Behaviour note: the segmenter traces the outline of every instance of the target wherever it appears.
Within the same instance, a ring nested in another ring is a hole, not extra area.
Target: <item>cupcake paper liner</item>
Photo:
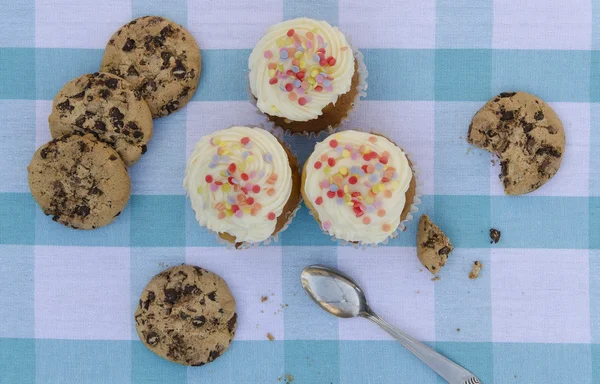
[[[346,116],[335,126],[330,125],[328,128],[317,132],[293,132],[277,125],[266,116],[257,106],[256,99],[251,90],[249,83],[249,70],[246,75],[247,81],[247,92],[249,100],[255,108],[255,112],[263,117],[266,121],[265,125],[266,129],[272,133],[277,132],[283,137],[299,136],[304,136],[308,138],[317,138],[322,134],[329,135],[337,131],[344,122],[350,121],[355,110],[357,109],[362,97],[366,97],[368,71],[364,62],[364,56],[352,43],[350,35],[345,34],[348,44],[352,50],[357,63],[357,70],[359,74],[359,81],[356,87],[358,91]]]
[[[301,206],[302,199],[301,197],[297,205],[292,211],[287,221],[281,229],[274,235],[269,236],[268,238],[262,241],[253,243],[249,242],[245,242],[232,243],[220,237],[218,232],[212,230],[204,226],[200,226],[215,235],[217,243],[225,246],[229,249],[240,250],[247,249],[278,242],[279,238],[279,234],[286,230],[292,222]],[[288,149],[298,165],[298,171],[301,176],[301,169],[297,157],[293,152],[290,146],[284,142],[282,133],[272,132],[268,129],[265,129],[262,125],[248,125],[248,127],[255,128],[261,128],[272,134],[277,138],[281,145]],[[238,125],[232,125],[224,129],[233,127]]]
[[[325,230],[322,229],[322,223],[317,218],[313,210],[307,207],[310,214],[321,228],[322,232],[327,236],[335,243],[343,246],[350,245],[357,249],[360,248],[365,249],[371,247],[376,247],[380,245],[387,245],[391,239],[397,238],[399,236],[399,232],[405,231],[408,223],[414,219],[413,214],[418,212],[418,207],[421,203],[423,181],[419,177],[421,173],[420,169],[409,153],[405,151],[402,147],[398,146],[399,148],[403,150],[406,156],[411,161],[411,167],[415,179],[416,185],[415,195],[410,205],[409,211],[405,219],[401,221],[397,229],[390,234],[385,240],[379,243],[375,243],[353,242],[341,239],[331,235]],[[387,139],[396,145],[397,145],[393,140]],[[378,133],[370,131],[371,133],[379,135]]]

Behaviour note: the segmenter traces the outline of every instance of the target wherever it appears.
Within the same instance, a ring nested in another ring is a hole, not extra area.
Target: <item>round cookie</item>
[[[201,53],[192,35],[181,26],[165,18],[154,16],[146,16],[134,20],[120,28],[110,39],[106,47],[101,66],[101,71],[112,73],[132,83],[137,93],[146,100],[154,118],[165,116],[184,106],[190,100],[197,88],[201,69]]]
[[[168,360],[185,365],[200,366],[213,361],[227,350],[234,336],[237,325],[236,303],[225,281],[216,274],[198,267],[189,265],[180,265],[168,269],[153,277],[143,291],[134,317],[138,334],[143,343],[154,353]]]
[[[501,94],[489,101],[475,114],[469,128],[468,137],[469,143],[496,154],[501,162],[501,177],[506,195],[519,195],[531,192],[542,186],[555,175],[561,164],[565,148],[565,133],[560,119],[549,105],[535,96],[522,92],[501,93]]]
[[[104,143],[97,141],[92,135],[88,134],[83,136],[73,135],[54,140],[40,147],[35,153],[28,167],[28,179],[32,195],[46,215],[52,215],[52,219],[66,226],[77,229],[95,229],[106,225],[113,221],[125,207],[130,195],[130,180],[126,168],[115,150]]]
[[[81,76],[68,82],[58,93],[54,98],[52,112],[48,119],[51,135],[55,138],[74,133],[91,133],[100,140],[112,146],[119,154],[126,165],[131,167],[146,151],[146,146],[152,135],[153,124],[150,109],[143,99],[134,93],[133,86],[126,81],[112,74],[106,73],[95,73]]]

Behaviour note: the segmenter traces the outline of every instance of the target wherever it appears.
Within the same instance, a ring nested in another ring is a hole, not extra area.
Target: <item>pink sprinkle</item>
[[[328,92],[332,92],[333,91],[333,87],[331,86],[327,87],[324,89]]]
[[[324,180],[322,181],[321,182],[321,187],[324,188],[329,188],[330,184],[328,180]]]
[[[318,74],[320,75],[317,75],[315,79],[319,84],[323,82],[324,79],[322,75]]]
[[[307,103],[309,103],[312,99],[308,96],[306,96],[304,97]]]
[[[323,222],[323,229],[327,231],[328,230],[330,229],[331,225],[332,224],[328,221],[324,221],[326,222]]]
[[[235,216],[239,218],[242,217],[243,213],[242,210],[239,210],[235,212]]]
[[[295,92],[290,92],[288,95],[289,100],[291,101],[295,101],[297,98],[297,96]]]
[[[322,36],[320,35],[317,36],[317,40],[319,44],[319,45],[323,45],[324,41]]]
[[[352,160],[357,160],[359,156],[360,155],[356,152],[353,152],[351,155]]]
[[[354,150],[353,149],[352,145],[349,144],[348,143],[345,147],[346,150],[350,151]]]
[[[309,84],[307,80],[303,80],[301,84],[302,88],[306,89],[305,90],[309,88]]]
[[[306,46],[308,49],[312,49],[313,48],[313,44],[311,40],[307,40],[306,42]]]
[[[210,188],[212,192],[216,192],[219,188],[219,186],[215,184],[211,184],[210,187]]]
[[[303,95],[305,92],[303,88],[298,88],[297,91],[298,94]]]
[[[272,57],[272,52],[270,50],[266,50],[264,53],[264,57],[268,59]]]

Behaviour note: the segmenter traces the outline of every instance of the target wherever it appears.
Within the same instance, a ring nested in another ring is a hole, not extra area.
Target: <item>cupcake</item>
[[[325,232],[339,240],[366,245],[374,245],[383,242],[394,234],[403,221],[407,219],[416,195],[416,181],[410,160],[400,148],[383,136],[359,131],[349,130],[336,133],[319,142],[305,164],[303,169],[301,190],[305,203]]]
[[[269,28],[251,53],[248,64],[250,88],[258,109],[276,125],[293,133],[317,133],[339,125],[348,114],[364,87],[364,71],[359,71],[359,66],[364,66],[356,57],[345,36],[339,30],[326,22],[305,18],[299,18],[279,23]]]
[[[209,134],[199,140],[187,163],[184,185],[199,224],[217,233],[219,237],[237,248],[266,241],[286,228],[296,211],[300,201],[300,178],[297,160],[286,147],[279,142],[276,137],[263,129],[240,126],[236,126]]]

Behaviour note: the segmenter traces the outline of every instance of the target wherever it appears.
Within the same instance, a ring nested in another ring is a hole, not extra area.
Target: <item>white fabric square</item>
[[[112,247],[108,248],[97,247],[35,246],[35,337],[53,339],[114,340],[131,340],[132,311],[130,297],[130,253],[129,248]]]
[[[532,192],[527,196],[589,196],[589,176],[590,134],[591,125],[590,108],[588,103],[555,102],[549,104],[554,110],[562,121],[565,132],[566,144],[561,167],[554,177],[536,191]],[[495,160],[490,173],[490,195],[504,195],[503,186],[498,176],[501,170],[499,161]]]
[[[264,127],[266,122],[264,115],[258,113],[256,107],[247,101],[228,101],[206,102],[198,102],[194,101],[187,104],[187,130],[186,159],[190,155],[197,141],[202,137],[217,130],[228,128],[234,125],[255,126]]]
[[[201,49],[228,49],[253,48],[265,32],[268,27],[281,21],[283,17],[283,2],[279,0],[265,0],[257,2],[222,1],[205,0],[188,2],[188,28],[196,39]]]
[[[50,131],[48,122],[48,118],[51,113],[52,109],[52,100],[35,100],[36,124],[36,128],[35,143],[36,149],[51,140],[52,138]]]
[[[588,250],[548,249],[506,249],[492,248],[491,258],[492,341],[497,342],[582,343],[590,343],[590,330],[588,260]]]
[[[187,247],[186,252],[186,263],[204,268],[221,276],[227,283],[236,301],[238,317],[238,325],[235,338],[239,340],[266,340],[266,333],[270,332],[276,339],[281,340],[284,336],[282,298],[282,248],[273,246],[251,248],[242,252],[222,247]],[[264,302],[260,301],[262,296],[267,296],[268,300]]]
[[[421,188],[423,194],[431,196],[434,192],[434,177],[435,117],[434,102],[426,101],[361,101],[360,107],[353,112],[352,119],[342,124],[343,129],[373,130],[371,132],[381,134],[393,141],[404,150],[420,171],[419,180],[422,184]]]
[[[435,0],[391,0],[375,3],[362,0],[339,0],[339,28],[350,37],[352,44],[361,49],[368,48],[409,48],[428,49],[435,48],[435,37],[436,13]]]
[[[588,0],[531,0],[525,1],[503,0],[494,0],[493,11],[494,18],[493,35],[493,48],[508,49],[558,49],[587,50],[591,48],[592,25],[592,3]]]
[[[387,321],[405,331],[410,335],[420,340],[431,341],[435,340],[435,312],[434,283],[429,272],[423,269],[417,257],[415,248],[409,247],[380,247],[377,252],[368,252],[350,247],[338,248],[338,268],[357,281],[365,293],[370,306],[379,315]],[[366,320],[358,319],[339,319],[339,339],[344,340],[394,340],[377,326]]]
[[[105,0],[101,1],[91,0],[60,0],[48,1],[36,0],[35,15],[36,23],[35,28],[36,46],[47,48],[92,48],[103,49],[112,34],[120,27],[132,19],[132,7],[131,0]]]

